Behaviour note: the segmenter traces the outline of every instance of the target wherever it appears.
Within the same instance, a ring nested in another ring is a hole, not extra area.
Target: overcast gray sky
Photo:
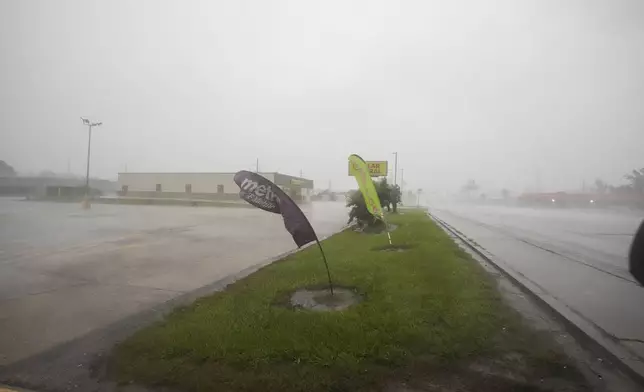
[[[85,171],[87,133],[78,116],[87,116],[105,123],[93,136],[92,175],[113,178],[127,166],[129,171],[233,171],[251,168],[258,156],[261,170],[298,174],[300,169],[320,187],[332,179],[334,188],[352,188],[356,182],[347,176],[347,155],[356,152],[368,160],[393,160],[392,151],[397,151],[409,186],[431,189],[455,189],[471,177],[487,188],[508,187],[518,191],[541,184],[543,190],[575,187],[599,177],[616,184],[629,169],[644,166],[644,2],[640,0],[426,1],[237,1],[44,1],[0,0],[0,157],[21,172],[67,171],[68,160],[74,173]]]

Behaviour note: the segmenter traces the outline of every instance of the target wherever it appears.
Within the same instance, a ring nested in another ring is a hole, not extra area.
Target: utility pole
[[[91,153],[91,145],[92,127],[97,127],[102,125],[102,122],[91,122],[88,119],[81,117],[83,124],[87,125],[89,129],[88,141],[87,160],[86,176],[85,187],[85,196],[82,204],[84,209],[89,209],[90,207],[89,195],[90,191],[89,186],[90,161]]]
[[[300,173],[300,178],[303,178],[303,172],[300,168],[300,172],[299,175]]]
[[[259,173],[259,160],[257,157],[256,162],[256,172]]]
[[[395,157],[394,177],[394,185],[397,185],[397,181],[398,163],[398,152],[393,152],[393,154]]]
[[[400,184],[401,193],[402,195],[402,191],[404,186],[404,170],[405,169],[401,168],[401,186]]]

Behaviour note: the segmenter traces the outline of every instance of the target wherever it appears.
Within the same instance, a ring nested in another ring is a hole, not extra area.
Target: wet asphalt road
[[[628,252],[634,233],[644,216],[642,211],[544,209],[448,204],[430,208],[431,213],[443,220],[473,241],[494,259],[498,260],[514,274],[518,274],[533,284],[539,295],[561,304],[575,316],[591,324],[626,349],[630,360],[644,361],[644,287],[637,284],[628,272]]]
[[[252,266],[296,247],[280,216],[255,209],[198,207],[93,205],[91,211],[84,211],[76,204],[31,202],[0,198],[0,367],[25,360],[114,323]],[[343,203],[322,202],[303,207],[320,237],[329,235],[344,227],[347,217]]]

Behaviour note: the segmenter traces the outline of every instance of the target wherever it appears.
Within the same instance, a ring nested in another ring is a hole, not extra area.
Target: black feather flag
[[[328,275],[331,292],[333,294],[333,289],[329,270],[325,255],[317,236],[309,221],[296,203],[283,191],[275,184],[259,174],[244,170],[235,173],[234,181],[240,188],[240,197],[252,205],[266,211],[282,215],[285,227],[292,237],[299,248],[306,244],[315,241],[318,245],[322,254]]]

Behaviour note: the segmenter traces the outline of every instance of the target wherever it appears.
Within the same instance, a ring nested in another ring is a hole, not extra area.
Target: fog
[[[407,187],[454,191],[470,178],[487,188],[558,190],[578,187],[599,177],[610,183],[622,183],[625,172],[644,166],[642,151],[644,141],[644,3],[639,0],[581,1],[258,1],[200,2],[136,1],[13,1],[0,2],[0,157],[24,174],[47,170],[83,174],[85,169],[87,131],[79,117],[86,116],[104,123],[93,135],[92,176],[114,179],[119,171],[231,171],[253,168],[258,158],[261,171],[275,171],[312,178],[320,188],[331,181],[335,189],[355,188],[355,180],[347,175],[347,156],[354,152],[369,160],[393,160],[392,152],[397,151]]]

